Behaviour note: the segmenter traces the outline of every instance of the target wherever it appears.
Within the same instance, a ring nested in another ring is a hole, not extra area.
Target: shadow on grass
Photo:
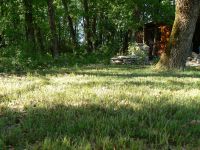
[[[144,81],[133,81],[135,80],[129,81],[122,81],[124,80],[117,81],[113,81],[109,80],[107,81],[89,81],[85,83],[73,83],[73,87],[83,88],[84,87],[94,88],[95,87],[105,87],[105,85],[108,89],[109,87],[113,89],[114,86],[116,89],[117,85],[119,87],[125,86],[130,87],[148,87],[152,89],[157,89],[159,88],[161,90],[183,90],[181,89],[187,90],[196,89],[200,89],[200,81],[196,82],[189,82],[179,81],[169,80],[165,82],[159,81],[148,81],[150,80]]]
[[[93,105],[71,106],[57,105],[51,108],[27,107],[23,112],[8,108],[1,108],[0,121],[0,146],[6,148],[13,147],[17,149],[31,148],[42,149],[64,149],[68,148],[73,149],[123,149],[129,149],[164,148],[169,149],[179,146],[183,148],[186,146],[191,147],[200,146],[200,142],[199,138],[200,134],[200,104],[188,105],[189,106],[174,104],[170,104],[163,101],[152,104],[152,103],[143,104],[140,109],[133,108],[129,106],[113,106]]]
[[[150,87],[152,89],[159,89],[157,88],[165,90],[167,89],[168,90],[183,90],[181,89],[187,90],[196,89],[200,89],[200,82],[194,82],[196,83],[192,82],[188,83],[177,81],[173,81],[173,80],[171,81],[163,82],[145,81],[141,82],[137,81],[128,81],[123,84],[127,85],[140,87],[141,86]]]
[[[135,67],[127,67],[123,68],[119,67],[114,67],[114,68],[111,66],[106,69],[110,69],[108,70],[102,70],[100,69],[94,70],[91,68],[89,69],[85,68],[81,70],[78,70],[74,71],[75,74],[80,75],[98,76],[103,77],[118,77],[122,78],[141,77],[168,77],[185,78],[189,77],[192,78],[200,78],[200,69],[198,68],[189,68],[185,71],[164,71],[159,72],[149,68],[147,65],[146,67],[142,66],[141,69],[139,66]],[[115,69],[115,71],[113,73],[111,69]],[[125,70],[128,72],[123,72]],[[110,70],[110,73],[109,71]]]
[[[187,68],[186,72],[170,71],[165,71],[159,72],[155,71],[152,69],[150,69],[150,66],[131,66],[127,65],[123,66],[115,65],[89,65],[91,66],[73,67],[57,67],[53,68],[29,70],[17,72],[15,71],[6,72],[2,72],[1,71],[0,76],[10,76],[14,75],[19,76],[23,76],[29,74],[41,76],[52,75],[67,74],[84,75],[90,76],[109,77],[132,78],[137,77],[163,77],[168,78],[166,77],[186,78],[200,78],[200,68]]]

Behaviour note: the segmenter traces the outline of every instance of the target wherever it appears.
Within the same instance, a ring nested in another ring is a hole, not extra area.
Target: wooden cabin
[[[141,27],[138,32],[137,31],[135,36],[136,38],[136,42],[140,43],[144,43],[148,45],[150,47],[149,54],[149,59],[151,60],[154,56],[158,56],[163,52],[165,51],[167,44],[169,40],[172,27],[172,26],[167,25],[160,23],[153,23],[153,22],[144,25],[143,30]]]
[[[150,47],[149,54],[149,59],[151,60],[154,56],[158,56],[166,50],[167,44],[169,41],[172,28],[172,25],[167,25],[163,23],[156,23],[150,22],[152,23],[145,24],[143,28],[140,28],[138,32],[137,31],[135,36],[136,38],[136,42],[141,43],[145,43]],[[198,53],[199,53],[200,43],[200,19],[199,17],[196,28],[193,40],[191,51]]]

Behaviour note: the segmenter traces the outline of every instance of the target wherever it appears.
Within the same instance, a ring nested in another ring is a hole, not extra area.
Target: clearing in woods
[[[10,148],[23,149],[25,148],[30,149],[97,149],[126,149],[167,148],[194,148],[200,146],[200,73],[198,69],[190,69],[184,72],[157,72],[148,67],[143,68],[134,66],[121,67],[117,66],[89,66],[77,68],[59,68],[49,71],[45,71],[30,73],[26,73],[18,75],[14,74],[0,74],[0,147],[4,149]]]

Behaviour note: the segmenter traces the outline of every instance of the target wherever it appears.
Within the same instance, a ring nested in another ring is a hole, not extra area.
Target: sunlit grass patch
[[[154,148],[158,149],[183,148],[192,148],[200,146],[200,111],[200,72],[198,70],[188,70],[184,72],[156,72],[150,68],[146,67],[130,66],[86,66],[79,68],[59,68],[41,72],[36,72],[19,75],[12,74],[0,76],[0,147],[6,149],[12,147],[20,149],[64,149],[68,147],[70,149],[141,149]]]

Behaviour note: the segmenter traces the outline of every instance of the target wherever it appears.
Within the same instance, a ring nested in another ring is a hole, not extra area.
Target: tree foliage
[[[50,54],[57,57],[58,55],[67,54],[74,54],[103,53],[115,54],[121,51],[126,52],[129,44],[134,38],[134,33],[144,24],[150,22],[163,22],[170,25],[174,17],[174,7],[171,3],[171,0],[111,0],[35,0],[1,0],[0,3],[0,47],[5,52],[8,47],[16,47],[11,50],[14,56],[18,50],[22,53],[32,57],[32,56],[37,57]]]

